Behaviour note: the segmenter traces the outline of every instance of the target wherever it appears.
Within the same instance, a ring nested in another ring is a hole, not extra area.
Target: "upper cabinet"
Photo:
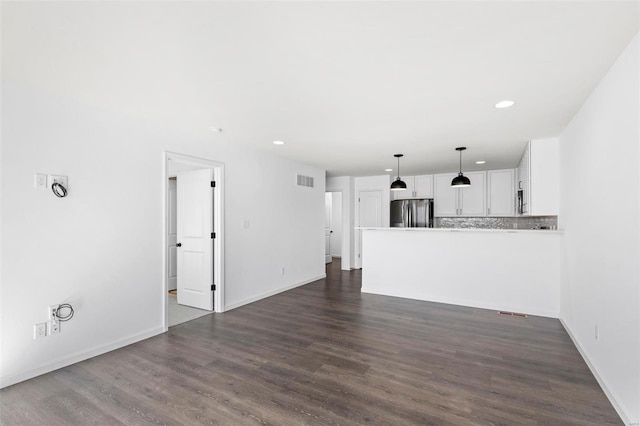
[[[438,174],[434,176],[434,216],[438,217],[457,216],[465,216],[469,217],[482,216],[486,216],[486,172],[482,171],[478,172],[468,172],[464,174],[471,180],[471,186],[462,188],[457,188],[451,187],[451,181],[458,173]]]
[[[433,187],[434,175],[421,175],[417,176],[406,176],[401,178],[407,185],[407,190],[401,191],[392,191],[392,200],[404,199],[425,198],[433,198],[434,194]]]
[[[454,177],[457,176],[457,173],[449,173],[445,174],[436,174],[434,177],[434,216],[438,217],[457,216],[459,212],[458,205],[459,189],[451,187],[451,182]]]
[[[533,216],[558,215],[559,211],[559,140],[555,138],[534,140],[528,143],[517,169],[517,182],[516,189],[522,191],[522,210],[520,214]]]
[[[486,216],[486,179],[487,173],[484,171],[479,171],[477,172],[466,172],[465,174],[471,181],[471,186],[458,189],[460,192],[460,200],[461,216]]]
[[[433,198],[434,194],[434,175],[420,175],[414,177],[415,180],[414,193],[415,198]]]
[[[515,215],[516,194],[514,190],[514,169],[506,169],[504,170],[491,170],[487,172],[487,196],[488,200],[487,211],[487,216],[502,217],[509,217]]]

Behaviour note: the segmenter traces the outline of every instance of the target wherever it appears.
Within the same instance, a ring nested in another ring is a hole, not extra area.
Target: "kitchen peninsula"
[[[452,304],[558,318],[561,268],[561,231],[543,230],[466,229],[417,228],[360,228],[362,232],[362,292]]]

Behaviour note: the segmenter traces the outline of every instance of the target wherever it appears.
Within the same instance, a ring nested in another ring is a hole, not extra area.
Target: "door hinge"
[[[358,198],[358,202],[360,202],[360,198]]]
[[[216,185],[215,181],[211,181],[211,187],[214,188],[216,187]]]
[[[217,238],[216,237],[216,236],[215,232],[212,232],[211,235],[211,239]]]
[[[214,291],[216,290],[216,288],[215,284],[212,284],[211,286],[211,290]]]

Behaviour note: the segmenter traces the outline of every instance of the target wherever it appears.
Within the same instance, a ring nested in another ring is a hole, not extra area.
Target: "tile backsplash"
[[[434,228],[470,228],[493,229],[557,229],[557,216],[521,216],[519,217],[438,217],[434,218]]]

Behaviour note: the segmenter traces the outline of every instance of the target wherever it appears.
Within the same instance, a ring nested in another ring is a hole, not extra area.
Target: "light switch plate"
[[[47,187],[47,175],[42,173],[35,173],[34,178],[34,187],[38,189],[46,189]]]

